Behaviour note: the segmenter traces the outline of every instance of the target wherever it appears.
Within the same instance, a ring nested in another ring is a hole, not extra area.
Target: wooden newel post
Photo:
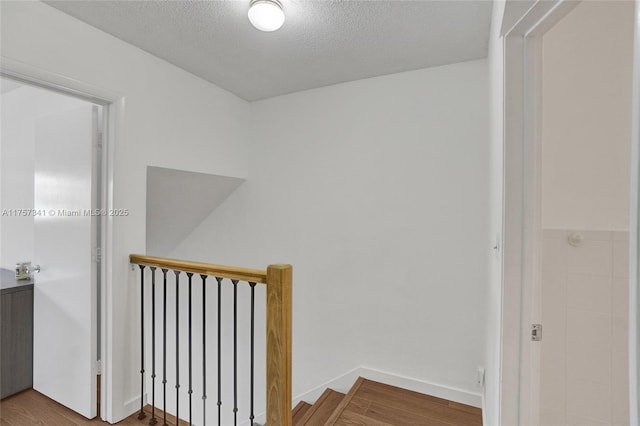
[[[270,265],[267,269],[267,294],[266,298],[267,308],[266,334],[267,366],[267,405],[266,410],[268,426],[292,426],[292,289],[292,265]]]

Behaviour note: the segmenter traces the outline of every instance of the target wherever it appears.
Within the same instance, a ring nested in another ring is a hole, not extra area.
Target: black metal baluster
[[[202,281],[202,287],[203,291],[202,298],[202,338],[203,356],[202,360],[203,368],[203,397],[202,395],[203,403],[203,425],[206,425],[206,400],[207,398],[206,391],[206,328],[205,307],[206,309],[206,283],[207,275],[201,275]]]
[[[163,381],[162,379],[163,387],[163,426],[168,426],[166,418],[167,413],[166,404],[167,400],[166,395],[166,386],[167,382],[166,377],[166,355],[167,339],[166,335],[167,305],[167,273],[168,269],[162,268],[163,276]]]
[[[189,359],[188,363],[189,385],[188,395],[189,397],[189,425],[192,426],[192,395],[193,391],[192,386],[192,279],[193,273],[187,273],[188,279],[188,333],[189,331],[188,340],[188,353]]]
[[[176,426],[179,422],[179,390],[180,386],[179,375],[179,314],[179,279],[180,271],[174,270],[175,276],[176,296],[175,294],[176,302],[176,313],[175,311],[176,319],[176,383],[175,387],[176,391]]]
[[[157,420],[155,416],[155,380],[156,376],[155,367],[155,351],[156,347],[155,338],[155,320],[156,316],[155,311],[155,275],[156,267],[150,267],[152,275],[152,376],[152,403],[151,405],[152,415],[148,425],[153,426],[157,424]]]
[[[140,371],[141,377],[141,384],[140,407],[140,411],[138,415],[138,419],[142,419],[146,417],[144,410],[144,403],[143,399],[144,393],[144,333],[144,273],[145,265],[139,265],[141,276],[141,367]]]
[[[233,381],[234,403],[233,414],[234,412],[234,426],[238,425],[237,424],[237,414],[238,410],[237,403],[237,288],[238,280],[232,280],[233,285],[234,289],[234,310],[233,337],[234,343],[233,354],[234,358],[233,363]]]
[[[251,301],[250,322],[251,320],[250,329],[251,334],[250,339],[250,415],[249,419],[250,421],[249,425],[253,426],[254,422],[253,421],[255,417],[254,414],[254,353],[255,319],[255,289],[256,283],[251,282],[249,283],[251,290]]]
[[[221,407],[222,403],[221,398],[221,287],[223,278],[217,277],[216,278],[218,284],[217,301],[217,367],[217,388],[218,398],[217,402],[218,410],[218,426],[222,425],[221,424]]]

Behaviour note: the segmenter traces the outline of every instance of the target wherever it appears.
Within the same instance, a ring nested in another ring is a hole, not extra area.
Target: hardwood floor
[[[0,425],[5,426],[33,426],[37,425],[56,426],[86,426],[107,425],[110,424],[99,419],[89,420],[34,390],[28,390],[4,399],[0,403]],[[137,413],[116,424],[120,426],[133,426],[148,425],[150,413],[144,420],[137,420]],[[174,418],[171,418],[169,424],[174,425]],[[157,411],[156,417],[162,414]]]
[[[364,379],[360,379],[360,385],[354,391],[352,400],[348,402],[342,414],[336,421],[335,425],[347,425],[360,424],[375,425],[371,420],[387,425],[394,425],[465,426],[482,426],[481,410],[476,408],[427,395]],[[351,413],[357,415],[360,419],[364,418],[365,423],[355,423],[349,419]]]
[[[294,426],[325,426],[329,425],[344,426],[482,426],[482,414],[481,409],[361,378],[359,378],[347,395],[327,389],[314,405],[302,402],[293,410]],[[98,419],[89,420],[33,390],[29,390],[0,401],[0,426],[31,426],[35,425],[58,426],[92,426],[109,424]],[[137,413],[117,424],[120,426],[135,426],[148,425],[151,417],[150,406],[145,407],[146,418],[138,421]],[[155,409],[158,425],[162,425],[162,411]],[[175,418],[167,415],[168,425],[175,425]],[[180,425],[188,425],[182,419]]]
[[[323,426],[343,400],[345,396],[345,394],[334,391],[330,389],[326,389],[325,391],[316,402],[312,405],[301,419],[299,424],[307,426]]]
[[[480,409],[462,404],[365,379],[359,378],[347,395],[333,413],[326,424],[340,426],[482,426],[482,414]]]

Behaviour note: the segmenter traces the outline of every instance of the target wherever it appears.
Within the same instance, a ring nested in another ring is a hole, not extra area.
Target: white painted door
[[[96,240],[95,226],[96,218],[87,212],[93,208],[93,168],[97,129],[97,107],[88,105],[37,119],[35,129],[35,170],[34,207],[41,215],[35,215],[34,243],[35,253],[33,261],[41,266],[41,272],[35,276],[34,305],[34,389],[44,394],[88,418],[96,417],[96,314],[96,265],[93,261],[92,251]]]

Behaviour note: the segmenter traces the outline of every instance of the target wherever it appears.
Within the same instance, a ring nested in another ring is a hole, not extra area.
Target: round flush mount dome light
[[[250,6],[248,13],[248,17],[252,25],[259,30],[269,32],[279,29],[283,24],[285,20],[285,16],[283,11],[282,6],[278,0],[252,0]]]

